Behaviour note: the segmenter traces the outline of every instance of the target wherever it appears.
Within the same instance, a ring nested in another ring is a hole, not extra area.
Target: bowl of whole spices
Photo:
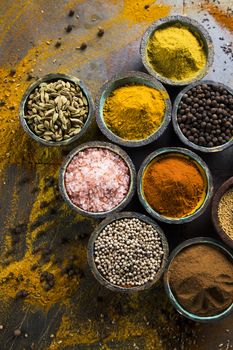
[[[193,220],[202,214],[205,210],[210,202],[213,190],[212,176],[207,166],[201,158],[189,150],[182,148],[162,148],[150,154],[143,162],[138,173],[137,184],[137,188],[139,200],[150,215],[159,220],[167,223],[178,224],[185,223]]]
[[[169,299],[172,304],[180,314],[194,321],[203,322],[217,321],[229,315],[233,310],[233,256],[231,251],[221,243],[210,238],[201,237],[188,240],[179,245],[170,255],[164,276],[165,289]]]
[[[97,280],[103,285],[113,291],[128,292],[144,290],[150,288],[159,280],[163,273],[166,263],[168,255],[168,244],[165,236],[162,230],[154,221],[142,214],[131,212],[121,212],[123,213],[114,214],[102,221],[92,234],[89,240],[88,247],[88,262],[92,272]]]
[[[168,93],[160,82],[150,75],[140,72],[129,72],[115,77],[102,86],[98,97],[96,105],[97,123],[100,129],[106,137],[115,143],[129,147],[137,147],[146,145],[158,139],[163,133],[169,124],[171,115],[171,104]]]
[[[21,101],[19,114],[22,127],[32,138],[41,144],[48,146],[57,146],[66,145],[77,140],[86,132],[92,121],[94,107],[92,99],[88,90],[81,80],[75,77],[63,74],[48,74],[31,85],[26,91]]]
[[[187,85],[193,82],[201,79],[208,73],[209,69],[212,65],[214,56],[214,52],[212,40],[205,28],[194,20],[187,17],[179,16],[169,16],[161,19],[155,22],[147,29],[142,38],[141,43],[140,50],[143,64],[149,73],[164,83],[171,85]]]
[[[225,243],[229,245],[233,249],[233,176],[226,181],[222,184],[215,194],[212,203],[212,219],[216,230]]]
[[[59,178],[59,186],[61,194],[70,207],[82,215],[97,218],[102,218],[113,212],[122,210],[131,200],[135,192],[136,180],[136,170],[130,158],[127,153],[117,146],[106,142],[93,141],[85,143],[76,148],[68,154],[61,167]]]
[[[181,141],[190,147],[203,152],[216,152],[221,151],[233,145],[233,90],[222,83],[206,80],[208,81],[197,82],[183,89],[178,95],[174,103],[172,118],[174,129]]]

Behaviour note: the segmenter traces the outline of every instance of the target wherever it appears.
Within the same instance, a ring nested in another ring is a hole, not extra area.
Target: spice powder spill
[[[206,182],[198,167],[195,162],[182,156],[176,155],[168,155],[159,159],[156,159],[149,164],[144,173],[142,183],[143,191],[145,198],[151,207],[157,212],[165,217],[176,218],[186,217],[196,211],[202,204],[206,195]]]
[[[67,167],[65,173],[65,184],[68,195],[73,203],[80,208],[88,212],[104,212],[109,211],[114,208],[122,202],[126,196],[128,192],[130,184],[130,174],[128,166],[122,158],[114,152],[103,148],[88,148],[75,155]]]
[[[123,86],[113,91],[107,98],[104,105],[103,114],[104,120],[108,128],[115,134],[125,140],[140,140],[145,139],[155,132],[159,127],[163,121],[165,109],[165,93],[144,85],[130,85],[126,86]]]
[[[147,49],[148,60],[153,69],[159,74],[164,77],[176,81],[182,81],[189,80],[196,77],[198,74],[204,67],[206,63],[206,55],[203,48],[203,43],[201,39],[196,36],[189,30],[185,27],[179,24],[173,25],[163,28],[155,30],[149,41]]]
[[[225,233],[233,240],[233,188],[230,188],[222,197],[220,200],[218,208],[218,217],[220,224],[220,225]]]
[[[130,219],[126,218],[124,219],[117,220],[107,225],[98,235],[94,243],[94,260],[98,270],[106,280],[115,285],[126,288],[130,287],[141,286],[151,282],[155,279],[157,273],[160,268],[164,254],[160,235],[154,227],[136,218]]]
[[[198,316],[211,316],[219,314],[228,308],[233,303],[233,265],[231,260],[224,253],[214,246],[206,244],[197,244],[185,248],[175,257],[170,266],[168,272],[168,277],[171,289],[178,301],[184,309]]]

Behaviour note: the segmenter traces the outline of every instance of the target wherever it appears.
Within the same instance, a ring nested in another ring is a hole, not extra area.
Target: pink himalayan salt
[[[75,205],[88,212],[104,212],[112,209],[122,202],[128,192],[130,183],[130,175],[128,166],[122,158],[112,151],[102,148],[88,148],[78,153],[71,161],[68,165],[65,174],[65,184],[67,193],[70,199]]]

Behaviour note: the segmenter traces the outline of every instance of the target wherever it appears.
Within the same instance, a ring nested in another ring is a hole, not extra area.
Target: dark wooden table
[[[201,4],[194,1],[164,1],[159,5],[155,3],[147,10],[143,7],[154,1],[121,1],[85,0],[81,1],[49,0],[0,0],[0,70],[1,76],[0,109],[1,126],[0,131],[0,243],[1,263],[0,280],[0,350],[41,349],[68,349],[89,350],[108,349],[131,350],[135,349],[146,350],[166,349],[171,350],[208,350],[221,349],[228,350],[233,347],[233,315],[215,324],[195,324],[186,320],[177,314],[169,304],[161,284],[149,291],[133,295],[121,295],[108,291],[99,285],[89,271],[86,260],[86,245],[90,234],[97,223],[78,216],[67,208],[59,196],[56,183],[59,168],[64,155],[76,145],[60,150],[42,148],[24,134],[19,124],[17,110],[21,96],[27,86],[39,76],[52,72],[62,72],[80,77],[88,86],[94,98],[103,81],[115,74],[132,70],[143,70],[139,54],[140,37],[148,25],[155,19],[168,14],[184,14],[199,20],[209,31],[213,39],[215,48],[215,62],[207,78],[223,82],[232,86],[232,56],[224,54],[222,46],[232,43],[232,33],[226,28],[232,26],[227,15],[219,16],[219,10],[214,7],[216,3]],[[211,222],[210,207],[199,219],[184,225],[161,225],[169,241],[170,250],[186,239],[201,236],[208,236],[219,239]],[[199,154],[209,166],[213,175],[215,191],[227,178],[233,175],[233,148],[217,154]],[[171,146],[182,146],[170,125],[167,131],[155,144],[136,150],[126,149],[138,168],[145,157],[157,148]],[[49,271],[55,275],[55,286],[47,293],[39,279],[42,271]],[[94,124],[87,137],[81,141],[104,139]],[[144,213],[136,195],[127,209]],[[29,294],[25,299],[15,297],[19,290],[29,290]],[[226,12],[232,1],[222,1],[218,6]],[[180,89],[168,88],[172,101]],[[96,37],[99,25],[106,31],[102,38]],[[82,42],[87,42],[87,49],[83,52],[77,49]],[[68,24],[75,25],[69,35],[64,29]],[[73,18],[67,15],[70,9],[76,10]],[[55,49],[55,43],[60,37],[62,45]],[[21,329],[21,336],[13,336],[16,329]],[[74,271],[74,276],[67,277],[70,270]]]

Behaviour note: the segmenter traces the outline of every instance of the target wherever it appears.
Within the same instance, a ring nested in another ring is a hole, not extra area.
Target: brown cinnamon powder
[[[195,244],[181,251],[174,259],[169,269],[168,274],[169,282],[173,293],[183,308],[192,313],[201,316],[210,316],[219,314],[230,306],[233,302],[233,266],[232,261],[217,248],[212,245],[202,244]]]

